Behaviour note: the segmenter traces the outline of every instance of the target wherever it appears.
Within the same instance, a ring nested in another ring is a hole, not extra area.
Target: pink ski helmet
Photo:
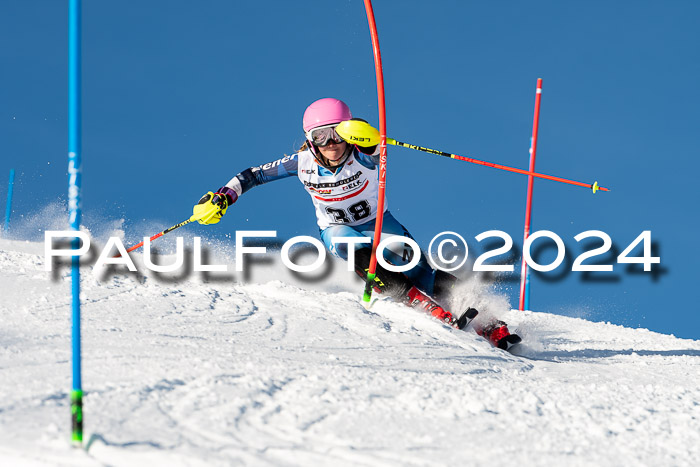
[[[305,132],[318,127],[341,122],[353,118],[348,106],[343,101],[333,98],[324,98],[314,102],[305,110],[303,118],[303,128]]]

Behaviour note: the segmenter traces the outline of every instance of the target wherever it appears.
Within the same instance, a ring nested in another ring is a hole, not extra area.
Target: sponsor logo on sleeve
[[[251,171],[255,172],[261,170],[266,171],[264,170],[269,170],[292,160],[297,157],[297,153],[292,155],[287,155],[275,161],[256,167],[251,168]]]

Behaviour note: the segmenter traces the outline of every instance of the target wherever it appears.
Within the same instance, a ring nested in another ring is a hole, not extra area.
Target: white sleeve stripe
[[[240,196],[242,193],[242,187],[240,181],[237,176],[235,176],[224,186],[226,186],[232,189],[236,192],[236,194]]]

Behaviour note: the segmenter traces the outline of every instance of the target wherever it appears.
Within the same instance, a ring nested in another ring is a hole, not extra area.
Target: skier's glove
[[[361,147],[366,148],[372,147],[378,145],[380,141],[379,131],[364,120],[357,118],[353,118],[353,119],[341,122],[336,128],[336,132],[349,144],[354,144]]]
[[[193,208],[193,215],[200,224],[208,225],[218,223],[226,212],[229,205],[233,204],[237,200],[237,195],[235,191],[227,187],[223,187],[216,192],[218,193],[209,192],[203,196]]]

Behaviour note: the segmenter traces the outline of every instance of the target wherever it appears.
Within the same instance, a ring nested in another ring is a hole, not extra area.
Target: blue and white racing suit
[[[346,243],[334,244],[330,239],[334,237],[362,237],[371,239],[365,246],[371,247],[373,240],[378,198],[378,174],[379,154],[367,155],[352,147],[351,152],[343,164],[332,170],[318,164],[312,152],[307,149],[260,166],[246,169],[234,177],[225,185],[239,196],[256,186],[292,176],[297,176],[311,197],[314,204],[321,238],[327,248],[334,256],[347,260],[348,250]],[[435,273],[422,252],[419,263],[405,274],[414,285],[430,296],[433,292]],[[394,242],[384,250],[384,258],[391,264],[399,266],[407,264],[417,252],[413,252],[411,247],[401,242]],[[408,230],[392,216],[385,199],[385,209],[382,226],[382,239],[395,235],[412,238]]]

